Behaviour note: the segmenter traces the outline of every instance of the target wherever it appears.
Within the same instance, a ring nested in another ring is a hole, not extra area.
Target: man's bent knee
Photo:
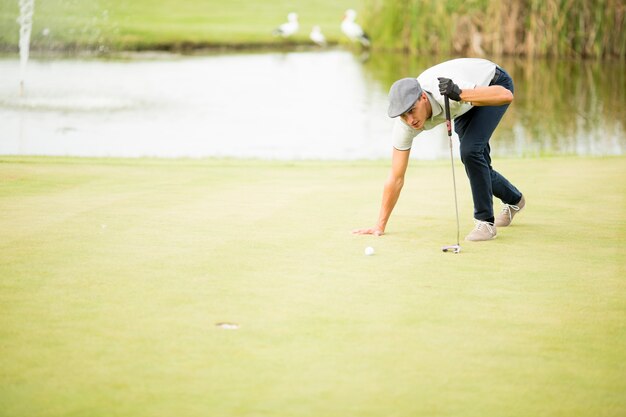
[[[470,146],[460,146],[460,156],[463,163],[480,162],[484,162],[484,147]]]

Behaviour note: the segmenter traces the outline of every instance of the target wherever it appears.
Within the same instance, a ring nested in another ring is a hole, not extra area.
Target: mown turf
[[[287,21],[288,12],[297,12],[299,16],[300,30],[288,43],[310,44],[309,35],[313,25],[319,25],[330,42],[342,41],[340,25],[344,12],[347,8],[359,9],[363,1],[341,0],[288,1],[282,0],[252,1],[234,0],[229,1],[211,0],[161,0],[156,2],[147,0],[136,0],[130,1],[112,0],[79,1],[73,0],[36,1],[33,22],[32,42],[35,49],[43,50],[76,46],[80,48],[101,46],[116,49],[195,47],[206,45],[246,45],[285,44],[284,40],[272,36],[272,31],[279,25]],[[18,0],[0,0],[0,47],[7,49],[12,46],[17,49],[19,29],[16,19],[19,14]],[[49,31],[44,35],[44,29]]]
[[[387,162],[268,162],[216,160],[110,160],[3,157],[0,168],[0,416],[407,416],[623,416],[626,411],[626,281],[624,264],[626,165],[624,158],[503,159],[494,162],[527,196],[527,209],[492,242],[464,245],[461,255],[443,254],[439,247],[454,242],[456,232],[449,166],[446,162],[411,162],[404,191],[384,237],[351,236],[350,229],[372,225],[376,218]],[[461,173],[458,181],[462,234],[471,229],[471,199],[467,181]],[[239,330],[220,329],[218,322],[238,323]],[[377,250],[372,257],[362,255],[368,244]]]

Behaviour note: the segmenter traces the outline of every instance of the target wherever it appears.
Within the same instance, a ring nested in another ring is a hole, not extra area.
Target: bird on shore
[[[356,11],[352,9],[348,9],[345,13],[341,25],[341,30],[351,41],[356,42],[358,41],[363,47],[370,47],[370,40],[366,33],[363,30],[360,25],[355,22],[356,16],[357,15]]]
[[[272,32],[274,36],[280,36],[286,38],[294,34],[299,30],[298,16],[295,12],[290,12],[287,17],[287,22],[282,24]]]
[[[320,26],[314,25],[310,34],[310,39],[315,43],[320,46],[326,46],[327,42],[325,37],[321,31],[321,30]]]

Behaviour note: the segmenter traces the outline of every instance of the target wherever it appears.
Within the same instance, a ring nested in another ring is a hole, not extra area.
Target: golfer
[[[469,241],[486,241],[497,237],[497,227],[509,226],[514,216],[526,205],[522,193],[503,176],[492,168],[489,141],[494,131],[513,99],[514,86],[510,75],[494,63],[484,59],[462,58],[447,61],[429,68],[416,78],[406,78],[396,81],[390,89],[388,115],[396,119],[392,132],[393,153],[391,171],[385,183],[378,221],[374,227],[354,230],[353,233],[382,235],[402,189],[413,140],[423,131],[445,122],[444,95],[449,96],[451,117],[454,121],[454,128],[460,139],[460,153],[473,195],[475,228],[464,238]],[[505,203],[501,212],[495,219],[493,208],[493,195]]]

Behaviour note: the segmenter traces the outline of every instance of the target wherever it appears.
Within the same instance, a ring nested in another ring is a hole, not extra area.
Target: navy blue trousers
[[[500,106],[476,106],[466,113],[454,119],[455,130],[460,139],[460,153],[471,187],[474,205],[474,218],[478,220],[488,220],[494,217],[493,204],[493,195],[507,204],[517,204],[522,196],[519,190],[503,176],[492,168],[491,163],[489,140],[507,109],[509,104]],[[514,83],[508,73],[499,68],[490,85],[500,85],[514,93]]]

